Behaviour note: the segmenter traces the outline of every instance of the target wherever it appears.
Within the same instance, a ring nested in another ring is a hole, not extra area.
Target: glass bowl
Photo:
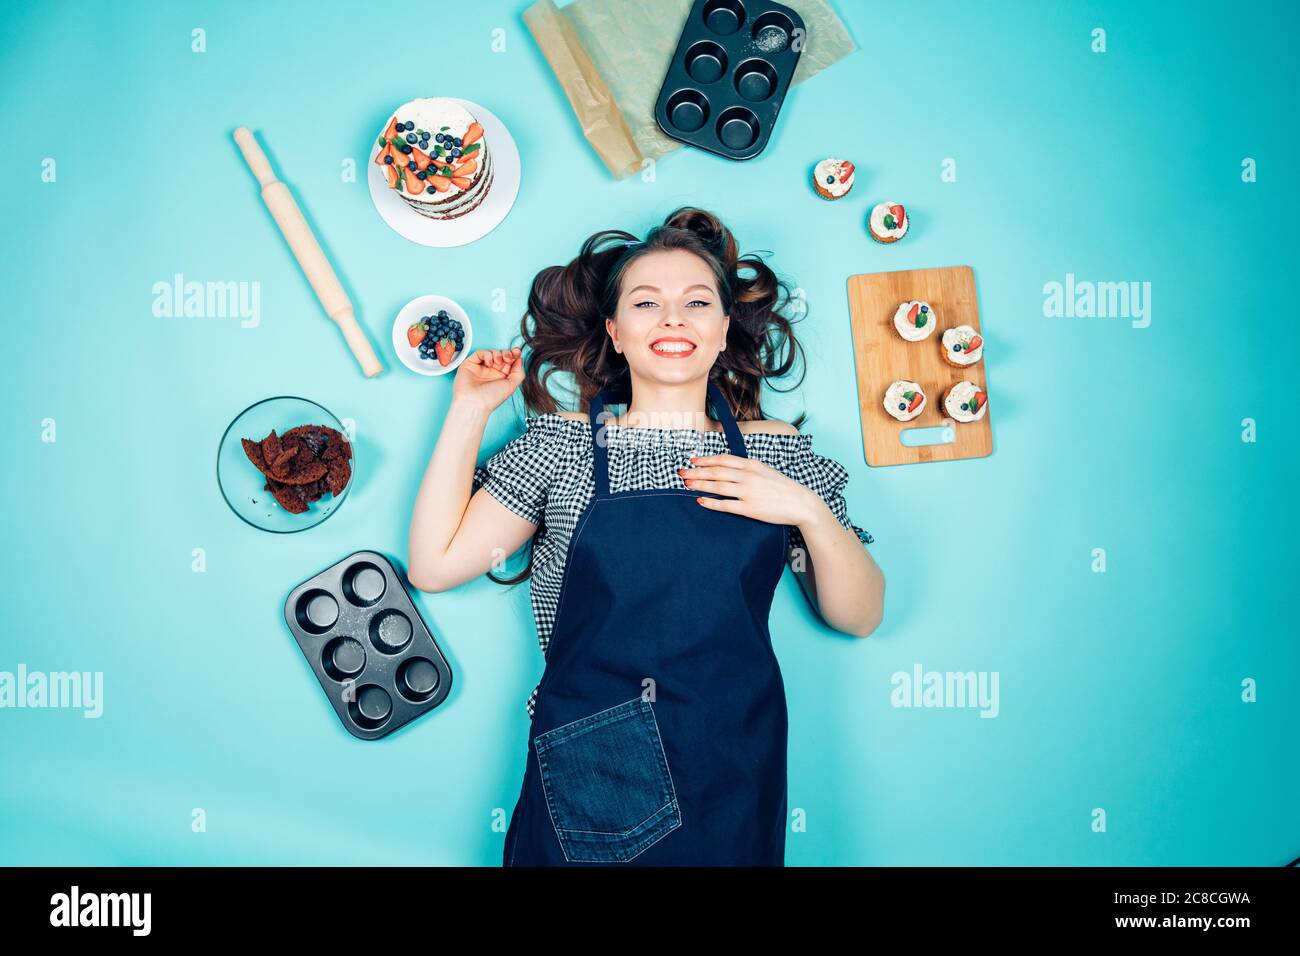
[[[238,414],[227,428],[221,439],[217,460],[217,478],[222,495],[233,512],[245,522],[261,530],[274,533],[293,533],[316,526],[338,511],[356,479],[356,451],[354,442],[348,441],[352,448],[352,475],[341,493],[335,497],[327,491],[321,498],[308,504],[308,510],[300,514],[290,513],[277,502],[271,492],[264,489],[267,479],[245,454],[241,441],[245,438],[260,442],[274,429],[280,435],[299,425],[322,425],[346,433],[344,427],[332,413],[317,403],[299,397],[279,396],[257,402]]]

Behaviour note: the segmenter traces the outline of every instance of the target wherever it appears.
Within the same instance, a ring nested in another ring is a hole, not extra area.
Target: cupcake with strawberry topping
[[[482,125],[458,102],[450,98],[433,97],[413,100],[399,107],[390,119],[378,141],[379,149],[373,161],[383,168],[389,185],[415,212],[432,219],[453,219],[466,214],[483,202],[493,182],[493,168]]]
[[[818,195],[825,199],[832,200],[842,198],[851,190],[854,180],[854,164],[846,160],[827,158],[816,164],[813,175],[813,185]]]
[[[973,365],[982,359],[983,339],[972,326],[960,325],[946,330],[942,336],[942,354],[945,361],[954,366],[963,367]]]
[[[868,229],[872,237],[881,243],[892,243],[903,237],[908,230],[909,220],[903,205],[893,201],[885,201],[874,206],[869,216]]]
[[[909,301],[899,305],[894,316],[894,327],[902,338],[910,342],[920,341],[932,335],[937,325],[935,313],[929,303],[922,301]]]
[[[984,417],[987,407],[987,397],[985,391],[973,382],[963,380],[950,385],[943,393],[941,402],[946,414],[957,422],[967,423],[977,421]]]
[[[886,391],[883,402],[884,408],[891,416],[900,421],[909,421],[921,414],[926,405],[926,395],[919,384],[904,380],[893,381]]]

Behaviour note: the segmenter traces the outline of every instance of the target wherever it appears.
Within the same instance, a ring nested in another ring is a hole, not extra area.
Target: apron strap
[[[589,415],[593,446],[593,461],[596,498],[609,497],[608,441],[603,414],[606,404],[624,404],[631,399],[626,389],[604,389],[594,396],[590,404]],[[725,398],[713,381],[708,381],[707,386],[707,397],[723,427],[730,453],[739,457],[749,457],[743,439],[743,435]]]

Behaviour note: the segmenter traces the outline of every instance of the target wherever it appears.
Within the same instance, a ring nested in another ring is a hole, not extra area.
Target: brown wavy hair
[[[568,265],[543,268],[533,280],[522,321],[524,376],[520,391],[529,414],[557,413],[560,408],[548,385],[553,374],[570,374],[577,389],[579,410],[587,410],[598,391],[609,388],[631,393],[631,377],[625,357],[614,349],[604,322],[615,315],[623,277],[636,258],[655,252],[686,249],[700,257],[713,271],[724,314],[730,317],[725,345],[708,376],[717,385],[738,421],[762,419],[761,392],[763,381],[785,377],[798,366],[799,378],[785,392],[801,385],[805,372],[804,355],[791,326],[798,320],[788,315],[793,297],[789,284],[775,273],[757,253],[741,256],[732,232],[713,213],[690,206],[678,208],[640,239],[625,230],[609,229],[591,235]],[[530,545],[528,566],[512,579],[490,578],[504,584],[519,583],[531,574],[532,550]],[[801,414],[792,424],[798,429],[806,417]]]

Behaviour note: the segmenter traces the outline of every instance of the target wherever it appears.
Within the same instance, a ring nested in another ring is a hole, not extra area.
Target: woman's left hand
[[[815,516],[817,506],[826,507],[821,498],[811,489],[761,461],[729,454],[692,457],[692,467],[678,471],[689,490],[713,492],[731,497],[724,499],[704,497],[697,499],[702,507],[739,514],[769,523],[799,526]]]

